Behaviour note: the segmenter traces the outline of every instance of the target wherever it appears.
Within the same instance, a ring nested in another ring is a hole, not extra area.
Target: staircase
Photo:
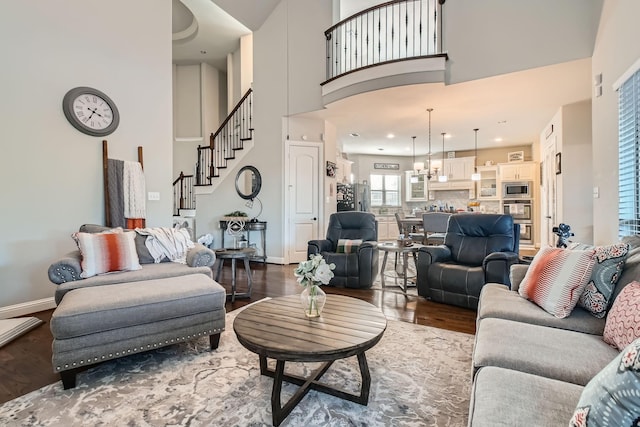
[[[249,89],[216,131],[211,134],[209,146],[197,146],[197,161],[195,169],[195,175],[185,175],[182,171],[179,177],[173,182],[173,195],[174,199],[173,216],[181,215],[181,211],[196,209],[196,194],[211,193],[228,174],[227,169],[237,162],[252,147],[254,129],[252,123],[253,99],[253,90]],[[240,154],[244,149],[244,154]]]

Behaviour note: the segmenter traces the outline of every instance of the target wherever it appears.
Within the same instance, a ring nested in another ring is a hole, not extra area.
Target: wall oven
[[[520,243],[525,244],[532,244],[533,242],[533,224],[531,223],[519,223],[520,225]]]
[[[531,181],[520,181],[516,182],[503,182],[503,190],[502,197],[505,199],[513,199],[518,198],[531,199],[533,196],[533,187]]]
[[[516,222],[525,221],[530,223],[533,219],[532,204],[531,200],[519,199],[512,200],[503,200],[503,213],[512,216]]]

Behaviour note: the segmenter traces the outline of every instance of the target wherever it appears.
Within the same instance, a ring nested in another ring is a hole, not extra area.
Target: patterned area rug
[[[110,426],[114,425],[147,426],[272,426],[270,400],[273,379],[260,375],[258,357],[240,345],[233,334],[235,311],[227,314],[227,329],[222,335],[219,349],[212,352],[207,350],[208,339],[202,339],[103,363],[79,374],[76,388],[64,391],[60,382],[42,388],[0,406],[0,419],[3,425],[38,426]],[[367,353],[372,381],[368,407],[310,390],[281,426],[465,426],[468,412],[471,376],[470,370],[473,336],[444,330],[389,320],[387,329],[381,341]],[[324,381],[352,392],[359,390],[360,380],[357,359],[354,357],[336,362],[323,377]],[[306,374],[317,364],[287,364],[287,372]],[[296,386],[285,383],[283,387],[283,402],[297,390]]]
[[[382,286],[382,278],[379,273],[371,288],[374,289],[384,290],[386,292],[390,292],[403,294],[402,285],[403,287],[403,271],[402,256],[399,256],[397,263],[395,253],[389,252],[384,272],[385,276],[385,287]],[[407,266],[407,294],[417,296],[416,279],[416,270],[413,255],[409,255]],[[384,252],[380,250],[379,266],[382,267],[384,256]]]

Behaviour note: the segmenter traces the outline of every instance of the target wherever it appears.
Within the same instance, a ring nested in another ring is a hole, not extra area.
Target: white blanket
[[[195,246],[191,240],[187,229],[179,229],[163,227],[157,227],[155,228],[138,228],[134,230],[140,234],[148,236],[145,242],[147,248],[157,264],[166,256],[170,260],[175,262],[186,263],[186,257],[187,251]]]
[[[124,218],[146,218],[145,193],[145,179],[141,164],[139,162],[125,161],[123,167],[123,180],[124,202]]]

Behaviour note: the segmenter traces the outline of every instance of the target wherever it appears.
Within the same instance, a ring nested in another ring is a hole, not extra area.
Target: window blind
[[[640,119],[639,115],[640,109],[640,71],[636,71],[619,87],[619,125],[619,237],[636,234],[640,234],[640,199],[639,195],[640,185],[639,179],[640,175],[639,137]]]

